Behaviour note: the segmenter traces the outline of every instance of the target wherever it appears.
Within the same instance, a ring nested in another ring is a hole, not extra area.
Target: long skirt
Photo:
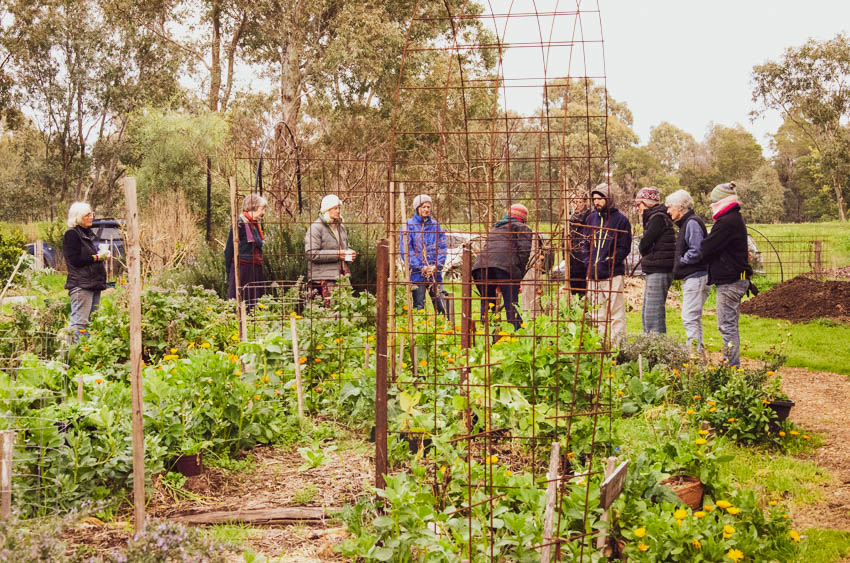
[[[249,264],[239,263],[239,280],[242,297],[246,304],[248,310],[252,309],[256,303],[265,293],[265,276],[262,264]],[[228,299],[236,299],[236,287],[234,270],[231,266],[229,273],[228,280]]]

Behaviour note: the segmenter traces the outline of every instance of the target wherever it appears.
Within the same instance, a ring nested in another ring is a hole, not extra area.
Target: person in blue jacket
[[[431,198],[424,193],[415,197],[413,201],[414,214],[406,223],[401,232],[400,241],[400,251],[402,259],[408,264],[409,279],[414,285],[412,292],[414,309],[422,310],[425,306],[425,294],[428,293],[435,310],[442,314],[446,314],[441,294],[442,270],[446,259],[447,247],[446,237],[439,224],[431,215],[433,203]]]
[[[613,195],[608,184],[604,183],[595,187],[591,193],[591,199],[594,209],[586,218],[587,234],[589,239],[587,273],[588,281],[587,292],[594,307],[592,315],[601,335],[610,334],[611,342],[617,345],[624,341],[626,336],[626,319],[624,285],[625,267],[625,260],[631,250],[631,225],[627,217],[616,208]]]

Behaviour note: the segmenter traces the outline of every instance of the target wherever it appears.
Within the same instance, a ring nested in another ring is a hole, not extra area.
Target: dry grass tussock
[[[192,212],[184,192],[176,190],[169,193],[153,195],[149,200],[140,214],[140,248],[142,272],[143,278],[169,268],[181,265],[196,249],[200,241],[200,234],[197,229],[197,219]]]

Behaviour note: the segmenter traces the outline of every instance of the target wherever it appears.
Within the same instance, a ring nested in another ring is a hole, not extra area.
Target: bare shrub
[[[197,229],[197,218],[192,212],[186,196],[182,191],[176,190],[164,193],[151,195],[144,210],[140,214],[140,251],[142,274],[144,278],[163,270],[183,265],[187,258],[193,255],[200,241],[200,234]]]

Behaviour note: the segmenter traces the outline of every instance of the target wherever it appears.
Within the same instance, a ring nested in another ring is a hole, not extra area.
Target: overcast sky
[[[781,121],[778,115],[751,122],[748,113],[756,107],[751,100],[751,72],[754,65],[780,58],[787,47],[801,45],[811,38],[822,40],[850,30],[850,0],[715,0],[711,2],[691,0],[599,0],[604,38],[607,78],[610,93],[617,101],[625,101],[634,114],[634,128],[645,144],[651,127],[665,120],[702,139],[710,122],[731,126],[739,123],[752,132],[767,151],[766,135],[775,132]]]

